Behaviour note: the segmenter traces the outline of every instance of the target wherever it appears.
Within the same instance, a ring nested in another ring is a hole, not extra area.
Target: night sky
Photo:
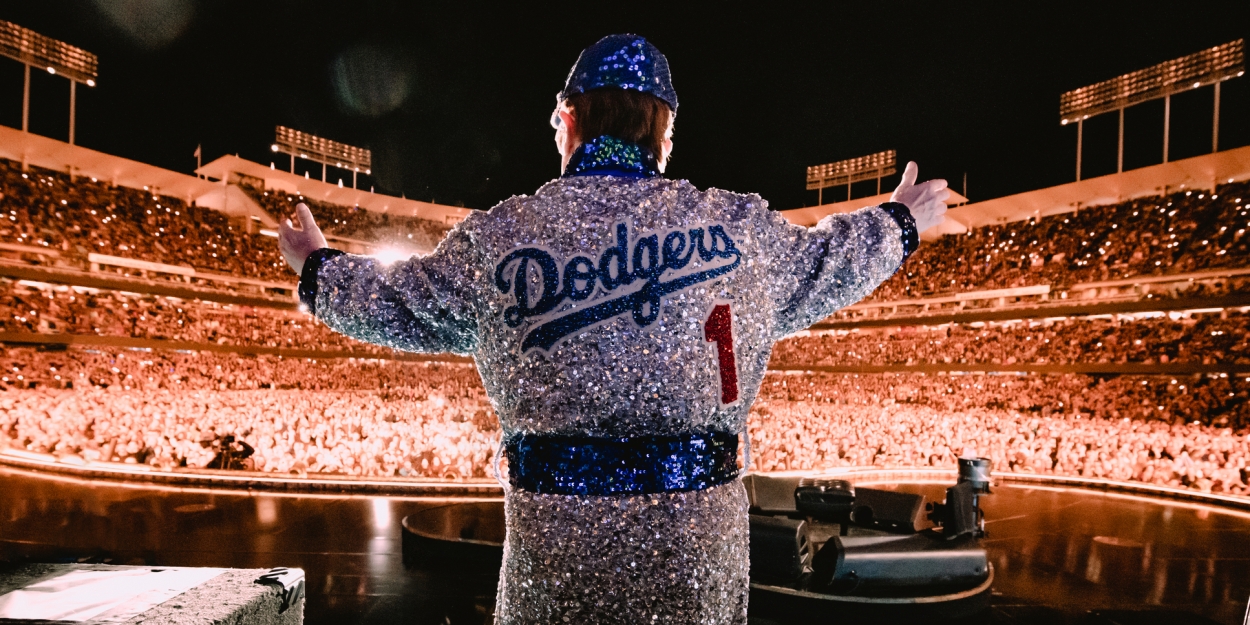
[[[97,53],[100,59],[99,87],[79,89],[77,138],[80,145],[188,173],[194,169],[194,149],[202,143],[205,162],[228,152],[285,169],[288,158],[268,151],[278,123],[374,150],[374,175],[361,184],[410,198],[484,209],[511,195],[529,193],[559,173],[549,120],[555,97],[579,51],[605,34],[631,31],[649,37],[669,58],[680,103],[670,177],[686,178],[698,185],[761,193],[777,210],[815,204],[817,193],[804,191],[804,167],[894,148],[902,160],[918,160],[922,178],[944,177],[959,191],[965,175],[974,202],[1073,180],[1076,128],[1058,124],[1059,93],[1250,34],[1250,2],[1184,2],[1162,11],[1153,3],[1055,3],[1005,12],[1006,3],[921,5],[917,3],[601,3],[548,3],[523,9],[518,3],[319,2],[280,0],[10,0],[0,5],[0,17]],[[1172,159],[1210,152],[1212,89],[1208,87],[1173,97]],[[63,78],[34,73],[31,131],[61,139],[67,137],[68,85]],[[1127,114],[1126,169],[1161,161],[1162,101],[1131,108]],[[1220,148],[1250,145],[1250,81],[1250,75],[1223,84]],[[1114,172],[1117,117],[1111,113],[1086,122],[1085,178]],[[0,124],[20,127],[22,65],[0,58]],[[874,191],[868,182],[855,195]]]

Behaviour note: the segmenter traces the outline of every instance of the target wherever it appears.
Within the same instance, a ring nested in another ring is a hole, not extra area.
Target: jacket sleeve
[[[918,236],[914,220],[906,206],[896,203],[886,203],[849,213],[829,215],[810,228],[789,224],[779,213],[768,211],[765,217],[770,236],[776,237],[774,258],[770,259],[775,310],[775,338],[779,339],[820,321],[839,309],[857,302],[865,297],[896,272],[903,262],[918,247]]]
[[[478,316],[473,284],[481,275],[479,259],[469,233],[462,223],[452,230],[431,254],[388,264],[373,257],[349,254],[327,248],[316,251],[305,262],[299,285],[300,300],[309,311],[334,330],[362,341],[413,352],[471,354],[476,350],[478,339]]]

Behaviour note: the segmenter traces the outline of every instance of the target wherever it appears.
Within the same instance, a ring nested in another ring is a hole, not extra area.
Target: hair
[[[602,135],[608,135],[646,147],[659,159],[662,155],[662,148],[673,113],[665,101],[646,93],[613,87],[603,87],[572,95],[565,102],[573,110],[579,140],[586,141]]]

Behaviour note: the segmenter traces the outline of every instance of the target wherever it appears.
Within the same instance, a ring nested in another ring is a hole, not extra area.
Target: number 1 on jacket
[[[738,400],[738,385],[736,363],[734,353],[731,310],[729,304],[716,304],[705,323],[705,340],[717,343],[719,374],[721,389],[721,404],[730,404]]]

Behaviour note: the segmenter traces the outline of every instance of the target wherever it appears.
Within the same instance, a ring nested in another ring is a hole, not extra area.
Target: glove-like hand
[[[302,274],[304,263],[310,254],[319,249],[328,247],[327,241],[317,225],[307,205],[301,203],[296,206],[296,217],[300,226],[300,230],[295,229],[290,218],[279,224],[279,248],[285,260],[297,274]]]
[[[943,222],[947,208],[945,202],[950,196],[946,181],[941,179],[932,180],[916,184],[918,168],[915,162],[908,162],[899,185],[894,192],[890,201],[906,205],[916,223],[917,231],[922,232]]]

